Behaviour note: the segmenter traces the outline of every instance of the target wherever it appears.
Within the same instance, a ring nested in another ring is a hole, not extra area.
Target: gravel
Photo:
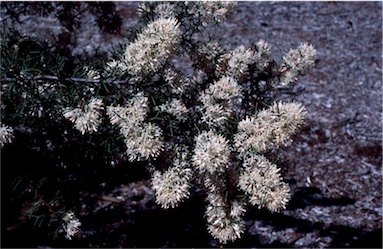
[[[291,2],[287,3],[275,2],[241,2],[235,14],[223,27],[218,34],[225,36],[229,42],[227,46],[234,47],[243,44],[248,45],[260,39],[266,40],[272,45],[274,56],[279,58],[291,48],[298,46],[302,42],[312,43],[318,52],[317,62],[313,70],[300,80],[299,84],[289,94],[281,94],[278,98],[288,101],[298,101],[304,104],[308,112],[306,126],[284,153],[288,162],[286,178],[293,182],[292,186],[294,190],[309,189],[317,189],[317,201],[307,201],[308,205],[302,208],[283,210],[284,215],[320,224],[324,227],[332,225],[355,228],[366,231],[382,228],[382,145],[382,8],[382,2]],[[314,247],[328,247],[336,234],[322,237],[317,233],[301,234],[292,246],[305,247],[309,245],[301,241],[318,240]],[[273,237],[273,228],[266,226],[268,235]],[[255,222],[251,227],[266,228]],[[288,234],[283,233],[283,239],[291,235],[291,229]],[[291,226],[297,232],[298,226]]]

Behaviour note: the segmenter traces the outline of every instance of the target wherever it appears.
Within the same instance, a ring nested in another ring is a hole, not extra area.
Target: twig
[[[52,208],[50,204],[43,198],[44,197],[40,195],[34,186],[30,183],[29,184],[29,188],[33,191],[34,191],[39,200],[43,201],[44,204],[48,209],[51,213],[56,213]]]
[[[275,75],[272,77],[281,77],[282,76],[292,68],[285,68],[285,69],[280,71]]]
[[[134,82],[130,82],[126,80],[105,80],[105,81],[97,79],[73,78],[75,77],[68,78],[64,78],[62,79],[56,76],[46,75],[38,75],[36,76],[22,77],[22,79],[31,80],[49,80],[58,81],[62,80],[66,81],[75,82],[96,83],[95,84],[103,82],[109,84],[131,84],[131,85],[135,84]],[[18,79],[16,78],[2,78],[1,81],[3,82],[14,81]]]

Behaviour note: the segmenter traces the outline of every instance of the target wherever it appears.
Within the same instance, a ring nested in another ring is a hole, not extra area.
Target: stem
[[[290,70],[292,68],[287,68],[279,72],[275,75],[273,76],[276,77],[280,77],[281,76]]]
[[[29,188],[33,191],[34,191],[37,196],[39,200],[43,201],[44,204],[48,209],[51,213],[56,213],[52,208],[48,202],[44,199],[42,195],[40,195],[35,187],[30,183],[29,184]]]
[[[74,78],[68,78],[60,79],[59,77],[50,75],[36,75],[38,76],[33,76],[25,77],[22,79],[33,80],[51,80],[58,81],[62,80],[66,81],[75,82],[96,83],[98,83],[102,82],[102,80],[94,79]],[[117,84],[115,85],[122,84],[131,84],[131,85],[135,84],[134,82],[130,82],[125,80],[105,80],[104,83],[111,84]],[[13,81],[18,80],[15,78],[2,78],[1,81],[10,82],[8,81]]]

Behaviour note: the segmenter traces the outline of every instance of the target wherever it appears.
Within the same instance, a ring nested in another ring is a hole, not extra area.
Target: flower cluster
[[[220,44],[216,41],[212,40],[202,44],[198,47],[196,52],[205,59],[210,62],[216,62],[223,59],[221,58],[224,54],[224,51]]]
[[[63,218],[64,223],[63,224],[64,232],[65,230],[66,234],[65,237],[70,240],[75,236],[81,231],[79,227],[81,226],[81,223],[78,218],[76,218],[75,214],[72,212],[67,212]]]
[[[189,197],[190,182],[192,175],[192,170],[187,166],[189,165],[188,158],[189,152],[185,146],[177,146],[174,150],[175,155],[172,164],[165,172],[161,172],[157,170],[153,173],[152,178],[152,185],[156,195],[156,202],[164,208],[175,207],[183,200]]]
[[[150,123],[145,123],[133,129],[128,134],[125,129],[122,133],[125,138],[125,144],[127,148],[127,154],[130,161],[145,160],[149,159],[150,156],[154,158],[158,156],[162,149],[163,145],[162,135],[162,131],[157,125]]]
[[[156,110],[162,112],[166,112],[172,115],[179,121],[184,121],[187,119],[187,115],[189,111],[183,103],[178,99],[173,99],[155,108]]]
[[[209,232],[222,243],[235,240],[240,237],[244,229],[244,222],[242,217],[245,211],[245,200],[238,201],[238,196],[230,199],[224,199],[227,194],[228,182],[220,176],[229,176],[233,179],[237,179],[236,187],[245,193],[250,204],[260,208],[265,207],[274,212],[284,209],[290,197],[290,188],[283,180],[276,165],[271,163],[266,157],[258,155],[271,147],[284,145],[303,123],[305,110],[300,104],[294,103],[283,104],[278,102],[268,108],[259,112],[253,117],[248,117],[238,123],[238,132],[234,136],[234,146],[232,151],[228,140],[221,135],[211,130],[204,131],[195,138],[195,145],[192,161],[203,181],[204,186],[208,193],[206,214]],[[240,92],[234,91],[221,91],[216,87],[211,87],[209,94],[216,99],[227,99],[231,97],[233,92]],[[235,150],[238,161],[234,160],[230,156]]]
[[[189,78],[182,75],[170,68],[166,68],[163,74],[163,77],[165,81],[169,86],[171,89],[171,93],[178,95],[182,94],[186,92],[191,83]]]
[[[270,44],[263,40],[259,40],[255,45],[254,60],[256,66],[259,71],[263,72],[265,68],[267,68],[269,64],[269,58],[271,53],[271,49]]]
[[[304,122],[305,109],[300,103],[288,103],[284,104],[280,102],[276,103],[269,108],[261,111],[251,117],[247,117],[238,123],[238,132],[234,137],[235,146],[241,155],[264,152],[274,146],[280,146],[286,144],[290,137],[295,134]]]
[[[284,209],[290,197],[289,193],[290,189],[288,185],[282,181],[282,178],[276,165],[273,164],[263,156],[259,155],[253,155],[246,158],[245,159],[242,166],[243,168],[241,173],[239,176],[238,187],[249,195],[249,200],[252,205],[256,205],[259,207],[267,207],[270,211],[275,212]]]
[[[7,143],[11,143],[14,137],[13,132],[13,128],[6,126],[2,124],[0,128],[0,147],[2,147]]]
[[[175,6],[172,4],[168,2],[164,2],[166,3],[159,3],[154,10],[155,14],[155,16],[159,17],[166,18],[174,17],[175,15]]]
[[[227,140],[221,135],[217,135],[211,130],[207,131],[204,131],[196,137],[194,152],[192,159],[193,165],[199,170],[200,174],[204,175],[206,173],[213,174],[217,174],[225,172],[226,168],[229,167],[230,153],[230,148]]]
[[[283,58],[284,62],[282,66],[280,71],[283,73],[280,84],[284,87],[292,84],[297,81],[299,76],[303,75],[315,62],[316,51],[313,46],[306,43],[302,43],[297,49],[291,49]]]
[[[259,72],[263,72],[269,65],[270,56],[271,52],[270,46],[265,40],[260,40],[250,48],[246,49],[245,46],[241,45],[229,52],[220,56],[222,57],[217,61],[221,64],[217,64],[220,74],[230,76],[236,79],[240,82],[242,77],[247,76],[250,67],[255,67]],[[224,60],[224,66],[221,65]]]
[[[201,95],[199,99],[202,103],[201,111],[203,112],[202,121],[210,127],[224,127],[228,120],[231,116],[233,112],[233,103],[234,99],[241,96],[241,89],[236,80],[232,77],[224,76],[219,80],[210,85]]]
[[[103,107],[102,100],[97,98],[92,98],[89,103],[82,108],[78,108],[72,109],[67,107],[63,112],[64,117],[69,120],[75,124],[75,128],[81,132],[82,134],[89,133],[97,132],[98,128],[102,121],[101,116],[101,111]]]
[[[240,237],[243,232],[244,232],[245,224],[242,217],[245,212],[244,204],[238,201],[233,201],[229,208],[224,199],[222,194],[212,193],[208,193],[206,200],[208,201],[207,207],[205,212],[207,219],[209,232],[222,243],[226,243],[229,241],[233,241]]]
[[[123,107],[119,105],[117,106],[107,106],[107,115],[109,116],[111,124],[116,124],[122,129],[128,132],[136,126],[144,122],[146,118],[148,110],[148,99],[143,92],[139,92],[133,97],[129,100],[127,104]]]
[[[234,78],[238,78],[243,75],[243,74],[248,72],[248,67],[249,65],[254,63],[255,59],[254,52],[250,49],[244,49],[246,48],[242,45],[225,55],[225,57],[227,61],[227,67],[226,74]]]
[[[188,9],[188,13],[191,15],[197,15],[201,18],[202,22],[202,25],[206,26],[209,23],[213,21],[217,22],[221,22],[225,20],[230,12],[233,10],[236,4],[235,2],[229,1],[222,2],[218,1],[201,1],[197,2],[186,2],[185,4],[189,5],[193,5]]]
[[[150,157],[154,157],[158,156],[163,147],[162,134],[162,130],[157,126],[153,124],[144,122],[146,118],[148,107],[148,98],[144,96],[142,92],[140,92],[130,100],[125,107],[117,106],[107,106],[107,115],[109,116],[111,124],[116,124],[120,127],[120,132],[124,137],[127,150],[127,154],[130,161],[142,160],[146,160]]]
[[[138,80],[142,75],[146,75],[157,72],[163,65],[166,60],[174,53],[180,38],[179,22],[174,18],[163,18],[161,17],[147,25],[137,37],[136,40],[127,46],[125,52],[123,61],[113,61],[108,64],[111,68],[115,67],[121,70],[126,71]]]

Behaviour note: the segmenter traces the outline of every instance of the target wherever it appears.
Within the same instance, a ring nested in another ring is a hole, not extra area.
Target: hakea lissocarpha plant
[[[130,146],[134,141],[127,141],[128,155],[134,151],[151,156],[153,163],[161,153],[169,155],[168,165],[153,170],[152,183],[157,203],[164,208],[173,208],[191,195],[190,185],[198,183],[206,192],[206,214],[208,229],[213,237],[224,243],[240,238],[245,228],[243,217],[247,207],[251,205],[277,212],[285,208],[290,198],[290,188],[283,180],[279,168],[262,154],[268,151],[286,145],[297,132],[304,122],[305,108],[299,103],[286,103],[269,101],[269,104],[254,110],[252,115],[245,115],[242,109],[246,108],[244,102],[251,99],[246,96],[256,91],[250,85],[260,85],[270,91],[280,87],[292,86],[314,63],[316,51],[312,46],[305,43],[290,51],[284,57],[280,66],[270,60],[270,45],[262,39],[250,48],[240,46],[231,51],[226,51],[215,41],[204,42],[187,40],[182,36],[190,25],[187,19],[179,18],[183,8],[191,7],[178,3],[142,4],[141,11],[149,11],[155,16],[133,43],[127,45],[125,53],[118,63],[109,63],[135,79],[142,74],[156,73],[164,80],[160,90],[172,93],[175,86],[174,78],[181,78],[178,88],[187,90],[178,92],[160,105],[152,107],[161,115],[166,113],[184,129],[188,129],[163,140],[160,147],[160,138],[154,134],[141,134],[154,142],[140,143],[141,147]],[[189,53],[191,58],[199,58],[203,61],[216,64],[208,67],[215,70],[204,71],[204,66],[194,61],[196,75],[188,76],[175,71],[171,64],[171,58],[182,55],[183,51]],[[192,3],[201,12],[199,18],[209,17],[202,24],[212,20],[222,20],[222,13],[226,14],[233,8],[232,3],[209,3],[210,11],[200,7],[208,3]],[[188,42],[195,42],[196,51],[181,47]],[[175,136],[194,136],[189,144],[183,139],[177,139]],[[132,115],[125,120],[133,125],[135,119]],[[194,91],[194,96],[189,95],[187,89]],[[165,42],[164,37],[173,37]],[[134,47],[142,47],[138,52]],[[170,71],[173,77],[168,77]],[[126,108],[132,105],[128,102]]]
[[[284,182],[279,167],[267,157],[267,152],[286,146],[304,123],[305,108],[297,102],[285,103],[273,99],[273,93],[279,88],[291,87],[314,64],[316,52],[312,45],[303,43],[283,56],[280,64],[271,58],[271,46],[264,40],[256,41],[248,48],[242,45],[228,51],[209,35],[208,25],[220,23],[231,13],[235,6],[234,2],[146,2],[139,5],[140,28],[121,53],[119,59],[115,57],[106,63],[104,72],[89,70],[89,82],[108,82],[116,86],[118,94],[111,96],[107,94],[83,94],[95,92],[82,90],[79,104],[75,107],[65,106],[60,113],[64,118],[73,123],[76,133],[96,135],[102,126],[109,126],[118,131],[128,162],[142,161],[147,163],[157,203],[164,208],[174,208],[192,195],[191,185],[197,185],[206,191],[206,214],[207,228],[211,235],[223,244],[240,238],[245,228],[243,217],[247,209],[251,206],[266,208],[272,212],[277,212],[285,208],[290,198],[290,190],[288,184]],[[0,132],[1,146],[12,141],[12,128],[2,125]],[[180,69],[180,60],[185,68]]]

